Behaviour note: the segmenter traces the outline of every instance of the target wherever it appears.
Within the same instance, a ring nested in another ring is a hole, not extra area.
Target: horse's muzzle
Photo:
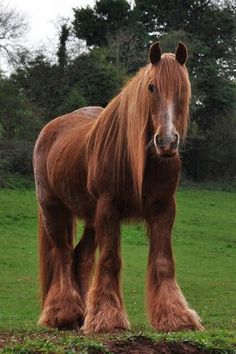
[[[167,136],[161,136],[156,133],[154,136],[154,144],[157,154],[161,157],[162,157],[166,158],[175,156],[178,150],[179,142],[179,134],[177,133],[173,134],[175,135]]]

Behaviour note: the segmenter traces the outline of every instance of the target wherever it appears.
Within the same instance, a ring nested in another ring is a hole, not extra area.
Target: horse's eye
[[[152,94],[155,90],[155,85],[151,83],[152,84],[149,84],[148,88],[151,93],[152,91]]]

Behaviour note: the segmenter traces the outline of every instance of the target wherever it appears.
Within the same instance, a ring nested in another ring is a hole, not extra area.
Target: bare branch
[[[0,58],[1,62],[6,62],[10,65],[16,64],[19,60],[19,55],[21,58],[23,52],[25,51],[24,38],[26,34],[28,29],[28,25],[22,15],[14,9],[9,8],[9,6],[5,5],[3,1],[0,1]]]

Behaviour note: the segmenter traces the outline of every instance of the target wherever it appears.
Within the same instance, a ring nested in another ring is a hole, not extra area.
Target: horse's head
[[[185,64],[188,54],[187,49],[183,43],[179,43],[177,48],[175,54],[170,53],[166,53],[162,55],[159,43],[156,43],[151,46],[149,55],[151,64],[150,73],[151,78],[148,84],[149,95],[150,99],[150,114],[153,127],[153,140],[155,149],[158,155],[162,157],[171,157],[176,155],[178,148],[180,139],[185,137],[187,127],[189,102],[191,92],[188,74]]]

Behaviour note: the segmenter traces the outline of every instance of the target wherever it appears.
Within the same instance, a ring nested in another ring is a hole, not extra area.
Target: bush
[[[31,142],[20,140],[15,141],[14,139],[9,141],[5,140],[0,140],[0,178],[3,179],[3,176],[9,173],[15,173],[24,176],[32,176],[32,153],[34,144]]]

